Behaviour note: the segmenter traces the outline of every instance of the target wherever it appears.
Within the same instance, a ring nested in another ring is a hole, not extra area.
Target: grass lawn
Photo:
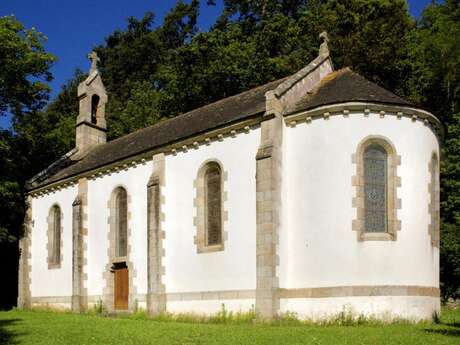
[[[68,313],[57,313],[42,311],[22,311],[14,310],[0,313],[0,344],[73,344],[179,344],[184,345],[201,344],[278,344],[282,345],[297,344],[405,344],[460,344],[460,309],[445,309],[439,324],[422,323],[418,324],[407,324],[375,325],[369,324],[350,326],[320,326],[288,324],[275,325],[249,324],[216,324],[188,323],[169,321],[154,321],[143,318],[127,317],[116,318],[93,315],[80,315]]]

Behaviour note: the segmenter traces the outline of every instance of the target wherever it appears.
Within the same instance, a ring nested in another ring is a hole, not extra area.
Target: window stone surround
[[[63,258],[63,232],[64,234],[63,219],[64,219],[62,209],[59,204],[55,203],[51,207],[48,213],[47,222],[47,241],[46,245],[47,251],[47,261],[48,269],[60,269],[62,264]],[[54,209],[56,206],[59,210],[60,214],[60,240],[59,247],[60,249],[59,254],[59,258],[58,262],[55,262],[53,257],[54,255],[53,251],[54,231]]]
[[[225,183],[228,179],[228,172],[224,170],[223,165],[218,159],[209,159],[202,163],[198,171],[197,177],[193,183],[195,190],[196,196],[193,201],[194,206],[196,209],[196,216],[193,221],[194,225],[196,228],[196,234],[194,237],[194,243],[197,248],[197,253],[208,253],[222,251],[225,249],[225,243],[228,239],[228,233],[226,230],[225,222],[228,221],[228,213],[225,209],[225,203],[228,199],[228,195],[225,187]],[[222,195],[221,200],[221,208],[222,240],[220,244],[212,245],[207,245],[206,241],[207,237],[206,230],[205,178],[206,167],[210,163],[216,163],[219,165],[221,172],[221,191]]]
[[[130,259],[132,248],[132,231],[130,223],[131,217],[131,196],[126,186],[118,185],[113,190],[107,205],[109,210],[108,225],[109,231],[107,232],[108,236],[108,242],[107,257],[108,261],[103,272],[103,278],[105,282],[105,286],[103,290],[103,300],[105,306],[109,312],[114,312],[114,274],[112,270],[113,264],[118,263],[125,262],[129,272],[128,276],[129,280],[129,290],[128,311],[133,312],[136,308],[136,297],[137,290],[134,284],[134,278],[138,275],[133,263]],[[116,193],[119,188],[124,188],[127,194],[127,239],[128,243],[127,248],[127,255],[124,257],[116,257],[116,232],[117,228],[116,223]]]
[[[428,168],[430,179],[428,185],[428,189],[430,200],[428,207],[428,212],[430,216],[430,222],[428,226],[428,232],[430,236],[432,246],[439,248],[440,240],[440,194],[439,171],[439,161],[438,156],[434,151],[428,164]]]
[[[401,186],[401,179],[397,174],[397,168],[401,163],[401,157],[397,154],[394,146],[389,139],[383,136],[375,135],[370,135],[361,140],[358,146],[356,153],[352,153],[352,163],[356,165],[356,175],[352,177],[352,186],[357,188],[355,196],[352,200],[352,205],[356,210],[356,217],[352,222],[352,230],[357,232],[357,237],[358,241],[395,241],[397,238],[397,231],[401,231],[401,223],[397,216],[397,210],[401,209],[401,199],[397,199],[397,188]],[[364,205],[364,161],[363,157],[366,148],[373,144],[381,145],[386,151],[388,155],[387,170],[387,232],[381,233],[373,233],[365,232],[364,225],[365,210]]]

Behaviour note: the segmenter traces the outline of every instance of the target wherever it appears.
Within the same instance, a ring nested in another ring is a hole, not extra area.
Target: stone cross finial
[[[328,44],[329,40],[328,35],[326,31],[324,31],[320,33],[319,37],[321,41],[319,52],[320,55],[329,55],[329,51]]]
[[[91,67],[90,72],[96,71],[97,69],[97,63],[101,60],[98,57],[97,53],[94,51],[92,51],[89,55],[88,53],[88,57],[91,61]]]

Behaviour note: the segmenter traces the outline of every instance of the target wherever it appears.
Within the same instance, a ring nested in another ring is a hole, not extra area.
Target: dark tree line
[[[329,33],[333,61],[336,68],[349,66],[369,79],[436,114],[446,126],[447,134],[443,144],[442,169],[441,287],[443,299],[460,297],[460,44],[460,0],[450,0],[429,5],[417,21],[409,15],[406,1],[399,0],[225,0],[222,12],[208,31],[200,31],[198,25],[200,0],[179,1],[161,23],[156,23],[154,13],[146,13],[142,19],[128,18],[126,30],[114,32],[95,48],[101,59],[101,70],[110,99],[107,107],[108,137],[112,139],[159,121],[295,72],[304,66],[317,55],[319,43],[318,33],[325,30]],[[43,49],[44,35],[34,30],[27,30],[13,17],[2,17],[0,24],[0,114],[10,113],[13,117],[11,130],[0,130],[0,256],[7,264],[8,294],[3,295],[0,306],[9,307],[15,303],[17,262],[17,239],[21,236],[24,213],[24,181],[40,171],[74,146],[74,124],[78,112],[77,85],[86,75],[76,70],[74,77],[65,84],[56,99],[48,103],[50,74],[49,69],[56,58]],[[214,1],[208,0],[208,6],[215,6]]]

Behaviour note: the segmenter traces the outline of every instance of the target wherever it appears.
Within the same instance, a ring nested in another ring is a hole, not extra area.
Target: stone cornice
[[[370,112],[378,113],[381,118],[388,116],[396,116],[398,120],[404,117],[410,118],[413,122],[422,121],[425,125],[430,126],[441,140],[444,138],[445,132],[444,127],[440,120],[427,111],[419,108],[399,105],[384,104],[367,102],[347,102],[335,104],[327,105],[308,110],[292,113],[284,114],[286,126],[294,127],[298,124],[303,123],[309,123],[313,120],[318,119],[327,119],[332,116],[340,116],[347,117],[354,113],[359,113],[369,117]]]

